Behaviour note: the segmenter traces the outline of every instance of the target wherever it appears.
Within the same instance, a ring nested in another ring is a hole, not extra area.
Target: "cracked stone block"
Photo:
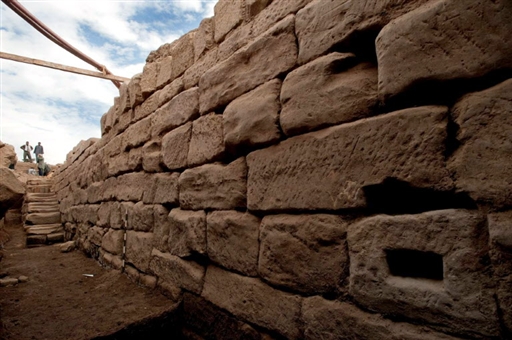
[[[223,133],[223,116],[212,113],[201,117],[192,122],[192,128],[190,142],[188,150],[187,164],[190,167],[222,160],[225,151]]]
[[[512,80],[508,80],[483,91],[471,93],[463,97],[457,102],[452,110],[452,114],[455,122],[458,126],[457,139],[460,143],[460,147],[456,150],[449,162],[449,167],[454,170],[457,189],[468,193],[470,197],[482,204],[491,205],[493,210],[512,206]]]
[[[364,219],[348,228],[348,240],[350,259],[350,293],[361,306],[380,313],[401,316],[431,324],[458,334],[475,335],[489,337],[497,336],[500,332],[493,287],[488,272],[488,236],[485,224],[485,218],[476,212],[463,210],[440,210],[414,215],[403,215],[397,216],[379,215]]]
[[[195,253],[198,254],[206,254],[206,213],[203,211],[189,211],[176,208],[177,209],[172,209],[168,216],[169,225],[168,238],[168,248],[170,254],[181,257],[186,257]]]
[[[208,214],[207,219],[207,253],[210,259],[221,266],[249,276],[257,276],[259,241],[259,231],[260,219],[251,214],[234,211],[215,211]]]
[[[162,160],[166,167],[171,170],[174,170],[186,168],[188,164],[187,160],[189,152],[189,148],[192,132],[192,122],[189,122],[165,134],[162,139]]]
[[[380,183],[385,179],[390,177],[407,182],[416,187],[429,188],[436,190],[450,190],[454,187],[445,163],[445,142],[447,134],[447,108],[438,106],[427,106],[398,111],[376,117],[345,124],[290,138],[277,145],[250,153],[247,157],[248,169],[248,210],[268,211],[297,210],[334,210],[346,208],[361,208],[367,206],[362,187]]]
[[[309,215],[283,215],[265,216],[262,221],[259,238],[261,242],[259,253],[258,272],[261,277],[272,284],[296,291],[308,294],[317,294],[337,292],[347,277],[349,264],[346,240],[347,222],[338,216],[325,214]]]

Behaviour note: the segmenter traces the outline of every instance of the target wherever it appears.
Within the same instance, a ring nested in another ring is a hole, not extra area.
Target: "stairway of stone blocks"
[[[28,180],[23,209],[24,213],[24,227],[26,234],[26,240],[27,246],[36,246],[56,243],[64,241],[64,230],[61,221],[61,216],[58,201],[55,193],[53,190],[53,182],[51,178],[37,178]]]

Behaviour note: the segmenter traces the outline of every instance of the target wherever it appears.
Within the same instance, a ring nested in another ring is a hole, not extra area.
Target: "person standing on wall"
[[[38,157],[41,153],[41,155],[44,154],[44,150],[42,144],[41,146],[41,142],[38,142],[38,144],[34,149],[35,159],[38,160]]]
[[[45,167],[46,165],[44,161],[43,155],[42,154],[38,154],[37,159],[38,166],[38,170],[39,176],[43,176],[45,171]]]
[[[24,151],[23,154],[23,162],[28,162],[32,163],[31,150],[32,152],[33,148],[29,143],[27,140],[26,144],[21,146],[20,148]]]

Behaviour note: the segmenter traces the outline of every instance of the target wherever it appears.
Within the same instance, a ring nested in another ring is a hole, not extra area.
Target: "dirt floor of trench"
[[[22,276],[28,277],[28,282],[6,287],[0,287],[0,340],[49,339],[54,340],[85,339],[172,339],[178,318],[176,305],[156,291],[137,286],[125,275],[117,271],[103,268],[94,260],[77,251],[62,254],[57,246],[45,246],[34,248],[26,248],[22,226],[17,225],[5,228],[12,238],[4,246],[3,257],[0,261],[0,274],[14,278]]]

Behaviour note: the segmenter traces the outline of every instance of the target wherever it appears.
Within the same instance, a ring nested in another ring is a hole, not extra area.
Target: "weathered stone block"
[[[428,106],[399,111],[373,118],[333,127],[288,139],[278,145],[250,153],[247,157],[249,170],[248,179],[248,209],[253,210],[286,210],[295,209],[320,210],[364,207],[366,203],[362,188],[368,185],[381,183],[385,179],[390,177],[405,181],[416,187],[426,187],[439,190],[450,190],[453,186],[444,159],[447,120],[445,107]]]
[[[172,47],[170,53],[172,57],[172,78],[171,80],[180,76],[194,63],[194,41],[195,31],[191,31],[184,35],[179,38],[179,39],[172,43]]]
[[[246,0],[245,3],[245,20],[251,20],[258,14],[267,6],[273,1],[271,0]]]
[[[176,209],[172,209],[168,216],[169,223],[168,244],[169,253],[181,257],[187,257],[194,253],[202,254],[206,254],[206,237],[207,233],[206,220],[206,213],[203,211],[188,211],[177,208]]]
[[[304,63],[324,54],[336,46],[349,46],[351,50],[358,49],[370,54],[375,49],[374,38],[379,29],[394,19],[430,1],[431,0],[388,0],[384,1],[374,0],[347,1],[342,3],[331,1],[316,0],[297,13],[296,26],[297,35],[299,42],[299,63]]]
[[[120,201],[142,201],[145,193],[148,189],[152,187],[153,179],[152,175],[144,172],[135,172],[122,175],[117,178],[117,183],[115,193],[115,197]]]
[[[250,276],[257,276],[259,241],[259,230],[260,220],[255,216],[248,213],[244,213],[235,211],[215,211],[207,215],[207,252],[210,259],[221,266],[241,273]]]
[[[172,70],[173,68],[173,57],[171,56],[167,56],[157,61],[158,65],[159,73],[158,71],[156,82],[156,88],[160,89],[171,82],[174,79]]]
[[[170,101],[155,112],[152,116],[152,122],[151,133],[154,138],[164,133],[184,124],[189,121],[193,120],[199,116],[199,105],[198,88],[192,88],[179,94]]]
[[[346,238],[347,223],[340,216],[321,214],[316,215],[275,215],[265,216],[262,221],[260,235],[261,244],[259,254],[258,271],[261,277],[270,283],[308,294],[318,294],[336,292],[347,277],[349,264],[347,251]],[[211,238],[208,233],[208,242]]]
[[[263,33],[275,24],[290,14],[294,14],[300,9],[307,5],[307,4],[313,0],[297,0],[293,1],[273,1],[264,9],[257,15],[251,23],[252,37],[256,37]],[[246,0],[247,5],[254,0]]]
[[[278,124],[279,114],[281,107],[279,99],[279,95],[281,90],[281,81],[276,79],[262,85],[250,92],[236,99],[228,105],[223,114],[224,122],[225,145],[228,150],[236,152],[247,149],[252,149],[274,143],[278,141],[281,135]]]
[[[312,340],[321,339],[368,339],[391,340],[456,340],[456,338],[440,333],[431,330],[425,327],[417,326],[402,322],[393,322],[376,314],[365,313],[352,305],[344,302],[333,301],[329,301],[317,296],[304,299],[302,310],[305,326],[304,337]]]
[[[101,246],[102,242],[103,235],[105,234],[106,230],[106,229],[95,226],[93,226],[87,230],[87,237],[91,243],[97,246]]]
[[[192,130],[188,152],[187,162],[188,166],[195,166],[221,160],[224,154],[223,116],[212,113],[202,117],[192,122]]]
[[[169,132],[162,138],[162,160],[166,167],[171,170],[186,168],[188,164],[187,161],[189,150],[189,146],[192,133],[192,121],[184,125]]]
[[[239,317],[259,326],[275,331],[289,339],[296,339],[300,338],[300,321],[301,297],[276,290],[263,283],[259,280],[255,278],[251,278],[228,272],[210,265],[206,272],[204,286],[201,296],[216,305]]]
[[[140,82],[140,86],[142,97],[146,98],[156,90],[156,83],[158,75],[158,68],[159,64],[155,62],[146,63],[143,69]]]
[[[164,171],[164,168],[162,160],[161,146],[161,142],[158,140],[154,140],[146,143],[142,148],[142,166],[145,172],[153,173],[160,172]]]
[[[147,204],[168,204],[177,205],[179,201],[178,194],[178,183],[179,173],[157,173],[152,176],[152,185],[151,189],[144,192],[143,198],[143,202]]]
[[[174,80],[169,84],[167,85],[161,90],[157,92],[158,94],[157,100],[158,106],[159,107],[163,106],[164,104],[168,102],[172,99],[184,89],[183,78],[182,79],[181,77]]]
[[[235,98],[286,71],[293,67],[296,63],[297,49],[294,32],[294,16],[289,16],[277,24],[271,29],[248,45],[241,49],[228,59],[208,70],[200,79],[200,113],[210,112],[217,107],[227,104]]]
[[[201,22],[198,28],[194,37],[194,49],[195,61],[199,60],[200,57],[209,50],[215,45],[214,36],[214,18],[204,18]]]
[[[193,261],[186,261],[176,256],[153,249],[150,267],[152,273],[159,277],[159,282],[163,281],[176,287],[182,288],[197,294],[201,293],[203,286],[203,281],[205,274],[205,268]]]
[[[378,103],[377,94],[377,70],[371,63],[365,63],[354,65],[356,61],[353,54],[333,53],[317,59],[289,73],[283,83],[281,94],[282,111],[280,117],[281,126],[286,136],[295,135],[325,127],[356,120],[370,116],[374,113]]]
[[[140,120],[150,115],[156,111],[159,106],[160,91],[158,91],[154,93],[142,103],[136,107],[135,107],[132,120],[135,122]]]
[[[490,254],[493,267],[494,278],[497,284],[496,290],[497,300],[504,326],[512,335],[512,211],[493,213],[488,215],[488,223],[490,239]]]
[[[241,48],[247,45],[252,39],[252,23],[248,23],[238,27],[230,32],[226,37],[224,41],[218,46],[217,58],[218,62],[225,60],[231,56],[237,51]]]
[[[217,54],[218,50],[216,47],[208,51],[198,60],[190,67],[186,70],[183,76],[183,85],[186,90],[190,88],[198,85],[200,78],[205,72],[214,66],[217,62]]]
[[[461,144],[449,163],[450,167],[455,171],[456,185],[459,190],[469,193],[470,197],[481,203],[491,205],[494,210],[507,206],[512,207],[512,80],[508,80],[498,85],[483,91],[469,94],[462,98],[452,110],[455,122],[458,126],[457,137]]]
[[[117,255],[121,255],[123,250],[124,238],[124,231],[120,230],[109,229],[103,236],[101,243],[101,247],[106,251],[112,254]]]
[[[149,268],[149,264],[151,259],[151,254],[153,247],[153,233],[140,232],[131,230],[126,231],[126,261],[134,265],[139,271],[147,272]]]
[[[150,232],[153,228],[154,219],[153,218],[153,205],[147,205],[142,202],[137,202],[133,207],[133,209],[129,212],[128,217],[128,222],[129,228],[138,231]]]
[[[241,23],[243,19],[243,7],[244,3],[243,0],[219,0],[214,8],[214,36],[215,42],[220,42],[230,31]]]
[[[151,137],[151,118],[147,117],[135,123],[126,129],[126,130],[122,135],[122,150],[127,150],[141,146],[148,141]]]
[[[140,85],[141,77],[142,79],[142,74],[135,74],[137,75],[133,76],[128,85],[129,89],[128,90],[130,97],[130,106],[133,108],[140,104],[144,101],[144,97],[142,95],[142,90]]]
[[[488,254],[488,238],[484,218],[477,213],[461,210],[442,210],[415,215],[388,216],[380,215],[365,219],[349,227],[347,240],[350,254],[350,293],[360,305],[378,312],[397,315],[447,327],[455,333],[474,333],[489,337],[499,335],[499,326],[497,313],[486,262]]]
[[[179,195],[180,205],[182,209],[194,210],[207,209],[227,210],[246,207],[246,193],[247,189],[246,185],[247,167],[245,162],[245,158],[240,158],[227,165],[217,164],[208,164],[194,168],[185,170],[179,177]]]
[[[383,101],[420,85],[421,96],[436,96],[440,93],[436,90],[442,82],[457,79],[463,80],[481,77],[501,69],[512,69],[512,47],[508,43],[512,26],[512,3],[507,0],[500,0],[489,3],[485,0],[454,1],[444,0],[420,8],[392,21],[382,29],[376,41],[377,54],[379,67],[379,94]],[[452,87],[443,87],[444,91]]]
[[[153,231],[154,237],[154,248],[162,252],[168,252],[168,244],[170,224],[169,217],[168,219],[169,210],[165,207],[161,205],[154,205],[153,211],[155,212],[153,217],[154,223]]]

